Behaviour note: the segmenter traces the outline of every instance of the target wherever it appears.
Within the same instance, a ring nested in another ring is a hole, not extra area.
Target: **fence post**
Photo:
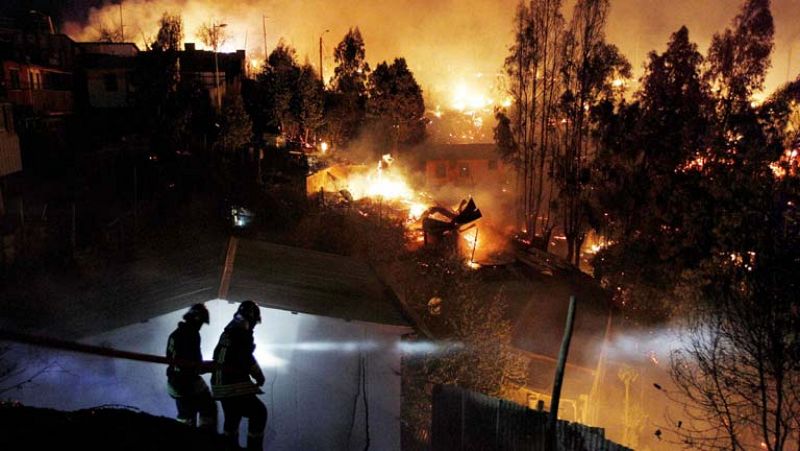
[[[459,390],[460,394],[461,407],[460,412],[461,416],[460,429],[460,435],[459,450],[464,449],[465,440],[466,418],[466,391],[462,389]]]
[[[547,432],[548,450],[557,450],[557,424],[558,412],[561,390],[563,381],[564,371],[569,349],[574,321],[576,302],[574,294],[570,299],[566,322],[565,329],[557,363],[547,427]]]
[[[22,197],[20,197],[19,202],[19,212],[21,231],[21,237],[22,249],[26,251],[26,229],[24,209],[24,202]]]
[[[75,202],[72,203],[71,214],[71,251],[73,256],[75,255],[76,247],[76,206]]]

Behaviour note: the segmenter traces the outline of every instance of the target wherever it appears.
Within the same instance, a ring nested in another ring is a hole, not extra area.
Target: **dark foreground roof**
[[[392,292],[379,279],[376,274],[367,264],[352,258],[294,247],[249,240],[239,240],[234,261],[227,298],[231,300],[253,299],[264,306],[325,316],[394,325],[408,325]]]
[[[169,450],[190,449],[195,451],[218,450],[224,448],[224,441],[220,435],[200,431],[168,418],[155,416],[120,407],[110,408],[94,408],[70,412],[0,403],[0,450],[28,449],[129,450]]]

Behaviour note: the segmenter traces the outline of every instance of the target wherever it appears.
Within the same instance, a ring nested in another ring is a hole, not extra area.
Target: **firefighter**
[[[265,406],[256,395],[263,393],[260,388],[265,382],[265,378],[259,365],[254,356],[255,345],[253,335],[254,326],[261,322],[260,309],[255,302],[248,300],[240,304],[233,318],[224,330],[214,351],[214,360],[216,367],[212,375],[212,390],[215,398],[221,401],[223,411],[225,416],[223,429],[227,440],[234,449],[238,449],[238,432],[242,417],[248,417],[247,450],[261,450],[268,414]]]
[[[167,358],[172,359],[178,362],[167,366],[167,387],[169,395],[175,399],[178,413],[177,417],[178,421],[193,426],[197,425],[201,428],[217,433],[217,406],[212,397],[208,386],[199,374],[211,371],[204,369],[200,344],[201,342],[199,331],[203,324],[209,324],[209,312],[203,304],[194,304],[183,316],[183,320],[169,336],[166,353]],[[196,422],[199,415],[199,424]]]

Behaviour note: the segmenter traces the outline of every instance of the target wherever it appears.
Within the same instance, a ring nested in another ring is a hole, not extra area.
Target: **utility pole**
[[[123,18],[122,7],[122,3],[120,3],[119,6],[120,26],[120,38],[121,42],[125,42],[124,33],[124,27]]]
[[[325,85],[323,73],[323,35],[331,30],[327,29],[320,35],[319,42],[319,61],[320,79],[324,89]]]
[[[267,44],[266,23],[267,16],[266,15],[262,15],[262,20],[263,40],[263,44],[264,56],[265,64],[266,66],[266,61],[268,57]]]
[[[71,252],[74,257],[76,250],[76,204],[73,200],[71,210]]]
[[[218,112],[221,112],[221,100],[219,80],[218,53],[219,35],[220,31],[219,30],[227,26],[227,24],[218,24],[212,23],[212,33],[214,54],[215,70],[215,78],[216,92],[217,108]]]
[[[546,439],[548,443],[547,450],[554,450],[558,449],[556,441],[557,437],[556,431],[560,398],[563,381],[565,367],[572,335],[575,314],[576,300],[574,294],[570,299],[565,328],[561,346],[558,358],[551,400],[547,426],[547,435]]]

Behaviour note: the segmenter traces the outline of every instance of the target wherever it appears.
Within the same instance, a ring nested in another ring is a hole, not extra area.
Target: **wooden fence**
[[[437,451],[456,450],[464,451],[481,450],[509,450],[554,451],[545,449],[548,412],[533,410],[521,405],[451,386],[436,386],[433,395],[433,406],[431,438],[432,449]],[[605,439],[603,429],[559,420],[556,429],[558,451],[626,451],[630,449]]]

